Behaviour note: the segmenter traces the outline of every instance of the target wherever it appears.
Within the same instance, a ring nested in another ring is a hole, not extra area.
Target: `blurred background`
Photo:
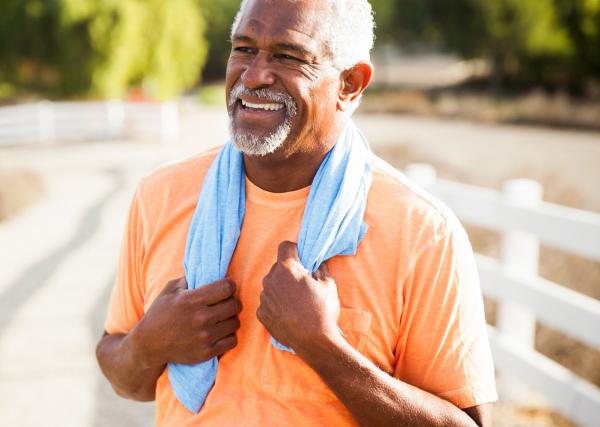
[[[374,151],[446,202],[465,223],[477,254],[501,396],[493,411],[496,426],[551,426],[596,425],[600,416],[600,58],[600,0],[370,0],[376,12],[375,79],[355,117],[369,139]],[[240,0],[1,0],[0,15],[0,426],[140,426],[153,424],[153,405],[127,402],[116,397],[96,366],[93,348],[101,332],[128,206],[137,181],[156,166],[225,142],[228,130],[223,79],[229,49],[229,29]]]

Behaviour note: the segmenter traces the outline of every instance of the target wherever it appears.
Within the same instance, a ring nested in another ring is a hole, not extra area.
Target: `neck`
[[[310,147],[288,153],[284,147],[269,155],[261,157],[244,155],[244,161],[245,173],[252,183],[269,192],[280,193],[292,191],[310,186],[326,154],[334,147],[344,127],[339,127],[330,138],[313,143]],[[290,144],[286,143],[285,146],[290,147],[301,144]]]

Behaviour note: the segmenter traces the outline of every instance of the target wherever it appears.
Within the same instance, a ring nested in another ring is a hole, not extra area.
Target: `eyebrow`
[[[278,42],[273,45],[273,47],[280,50],[284,50],[288,51],[295,52],[305,57],[315,58],[314,54],[305,48],[297,44],[292,43],[288,42]],[[241,34],[237,34],[232,37],[232,42],[246,42],[251,44],[255,44],[255,40],[249,36]]]
[[[240,35],[236,34],[231,38],[231,42],[243,42],[254,43],[254,41],[251,37],[244,35]]]
[[[299,45],[287,42],[281,42],[279,43],[275,43],[274,47],[283,50],[295,52],[305,57],[315,58],[314,57],[315,55],[308,50],[303,47]]]

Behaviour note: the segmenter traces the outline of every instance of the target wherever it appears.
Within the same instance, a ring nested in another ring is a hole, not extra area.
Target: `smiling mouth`
[[[285,105],[281,103],[254,103],[246,101],[242,99],[241,104],[244,110],[257,111],[278,111],[284,109]]]

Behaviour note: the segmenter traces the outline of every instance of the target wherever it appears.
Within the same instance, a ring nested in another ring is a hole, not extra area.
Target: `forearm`
[[[155,399],[155,392],[156,382],[164,370],[166,363],[148,360],[136,339],[134,330],[128,334],[104,335],[97,345],[96,352],[97,359],[102,371],[111,384],[113,388],[121,397],[139,401],[151,401]]]
[[[392,377],[378,368],[369,360],[348,344],[342,337],[335,336],[304,350],[299,350],[298,354],[314,369],[348,409],[360,426],[476,426],[475,422],[463,411],[449,402]]]

